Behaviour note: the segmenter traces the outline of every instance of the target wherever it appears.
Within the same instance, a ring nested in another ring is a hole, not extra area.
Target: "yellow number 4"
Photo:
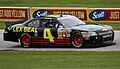
[[[49,42],[54,42],[53,37],[50,31],[50,29],[44,29],[44,36],[43,34],[44,39],[49,39],[51,41]]]

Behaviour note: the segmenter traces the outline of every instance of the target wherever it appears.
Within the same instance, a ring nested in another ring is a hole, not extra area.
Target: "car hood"
[[[85,24],[87,25],[82,25],[71,27],[71,28],[75,30],[86,31],[105,31],[112,30],[112,27],[107,25],[103,25],[97,24],[99,25],[87,24],[89,25]]]

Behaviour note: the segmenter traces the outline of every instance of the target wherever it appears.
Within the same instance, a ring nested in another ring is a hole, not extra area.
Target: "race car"
[[[60,44],[69,45],[77,48],[82,47],[88,45],[98,45],[112,43],[114,39],[114,32],[112,27],[107,25],[95,24],[87,24],[76,17],[72,15],[47,15],[47,16],[36,18],[29,19],[26,21],[22,23],[17,24],[10,26],[8,26],[5,30],[3,34],[4,37],[3,37],[5,41],[7,41],[20,42],[22,47],[29,48],[27,47],[32,47],[32,46],[37,44],[42,45],[46,44],[48,45],[52,44],[51,45],[55,44],[56,45],[62,45]]]

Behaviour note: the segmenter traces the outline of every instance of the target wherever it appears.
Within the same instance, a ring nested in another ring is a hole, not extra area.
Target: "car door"
[[[53,24],[51,26],[47,26],[47,28],[46,29],[44,29],[44,34],[46,30],[50,37],[49,38],[51,41],[53,41],[54,44],[70,44],[71,41],[70,41],[70,32],[71,32],[71,29],[64,28],[63,25],[61,23],[59,23],[59,21],[57,21],[56,19],[51,20],[49,23]],[[43,35],[43,36],[46,36],[46,34]],[[50,33],[49,33],[49,29],[50,29]],[[49,27],[49,28],[48,28]],[[51,34],[50,34],[51,33]]]
[[[40,19],[40,26],[41,27],[37,28],[38,32],[35,32],[34,35],[33,39],[33,43],[42,44],[70,44],[70,32],[68,33],[67,34],[68,30],[61,25],[56,19],[52,19],[48,18],[49,19],[45,18],[47,19]]]
[[[36,38],[38,38],[37,41],[38,43],[42,44],[46,44],[55,43],[55,41],[57,37],[57,28],[54,27],[54,23],[52,22],[55,20],[51,19],[46,19],[48,18],[44,19],[45,18],[41,19],[40,20],[40,27],[38,29],[38,33],[37,31],[38,35]]]

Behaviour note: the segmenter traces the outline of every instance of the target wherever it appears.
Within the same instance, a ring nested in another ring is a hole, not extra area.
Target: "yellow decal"
[[[63,28],[63,30],[71,30],[71,28]]]
[[[33,32],[38,32],[36,27],[35,29],[34,27],[35,31]]]
[[[62,32],[58,32],[58,36],[62,37]]]
[[[15,27],[13,27],[13,32],[16,32]]]
[[[27,27],[24,27],[24,32],[27,32]]]
[[[19,32],[22,32],[22,27],[20,27]]]
[[[35,32],[34,27],[33,29],[32,27],[31,32]]]
[[[30,32],[31,32],[31,27],[28,27],[27,31]]]
[[[49,42],[54,42],[53,37],[50,31],[50,29],[44,29],[44,36],[43,34],[44,39],[49,39],[51,41]]]
[[[13,27],[13,32],[37,32],[37,28],[25,27]]]

